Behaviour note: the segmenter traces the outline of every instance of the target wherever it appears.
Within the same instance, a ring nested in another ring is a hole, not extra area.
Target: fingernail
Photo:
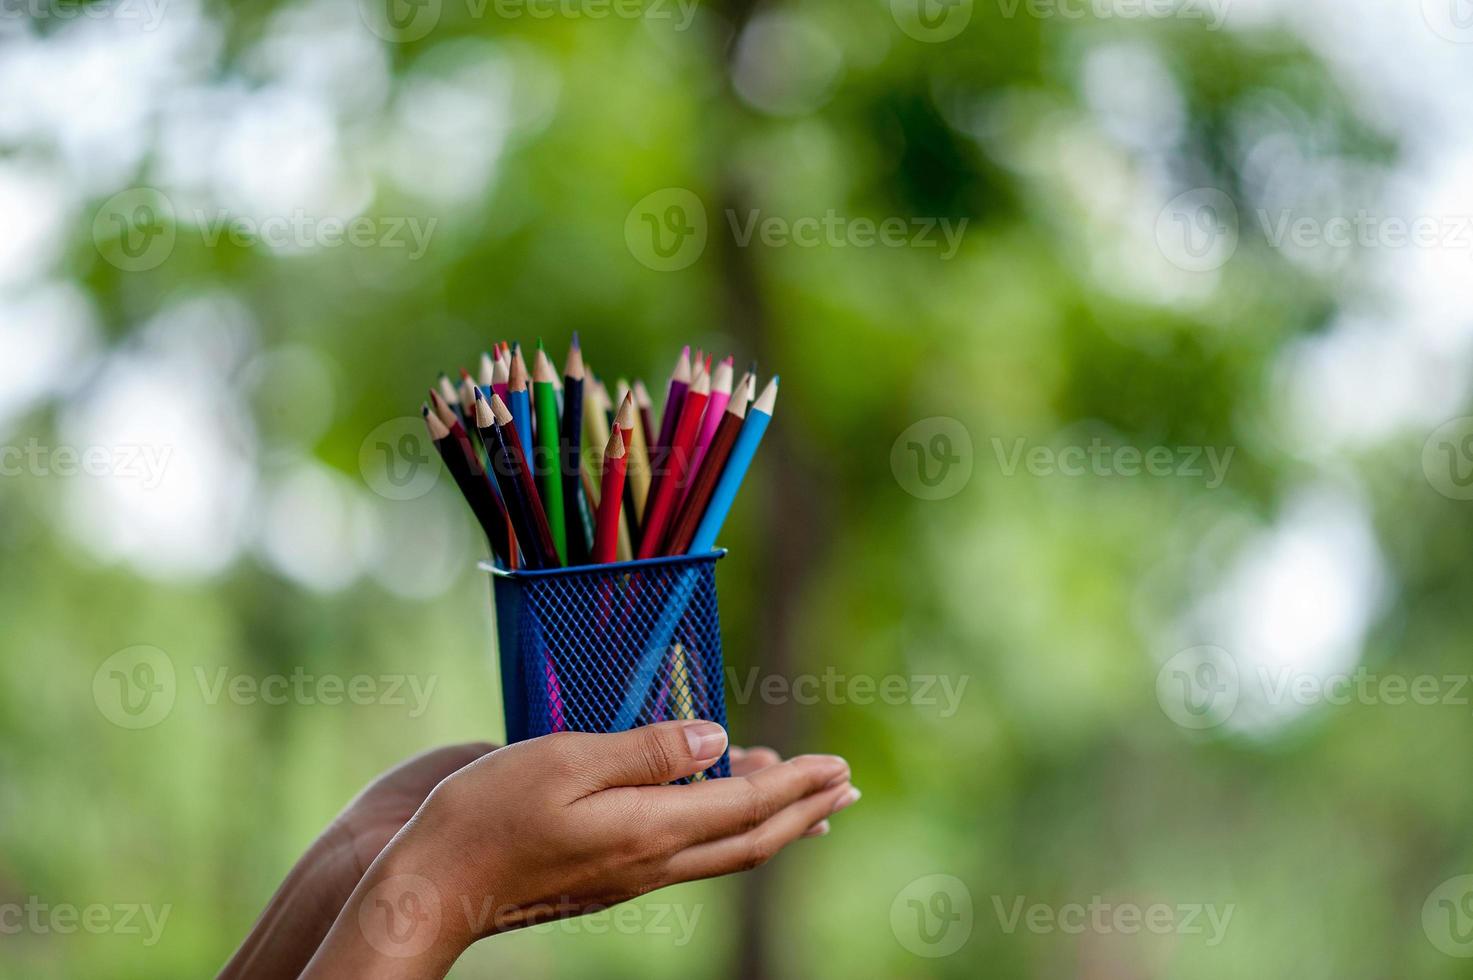
[[[696,760],[707,760],[719,757],[725,749],[727,742],[727,734],[721,726],[710,722],[696,722],[685,726],[684,730],[692,757]]]
[[[848,791],[841,795],[835,803],[830,813],[836,813],[852,805],[860,799],[862,794],[857,788],[851,787]]]
[[[822,836],[827,835],[830,831],[830,826],[827,820],[823,820],[806,831],[802,836],[805,838]]]

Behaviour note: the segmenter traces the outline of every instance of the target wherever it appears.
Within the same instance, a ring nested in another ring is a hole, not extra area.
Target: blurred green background
[[[500,338],[545,339],[559,361],[574,329],[600,376],[643,376],[657,394],[682,342],[783,375],[776,420],[727,528],[719,576],[734,740],[848,756],[864,801],[758,873],[651,894],[633,912],[499,937],[471,950],[453,977],[1458,977],[1473,949],[1470,748],[1468,606],[1473,449],[1469,407],[1469,28],[1441,3],[829,1],[767,4],[322,0],[237,5],[29,0],[0,17],[0,500],[0,910],[29,904],[168,908],[160,933],[28,927],[0,912],[0,975],[199,977],[222,965],[293,861],[352,794],[383,768],[435,744],[501,736],[482,543],[448,479],[411,481],[424,387]],[[274,704],[217,687],[294,675],[406,677],[427,691],[330,703],[309,694]],[[117,676],[163,686],[173,697],[122,701]]]

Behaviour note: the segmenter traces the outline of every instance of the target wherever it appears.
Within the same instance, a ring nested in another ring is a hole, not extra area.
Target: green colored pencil
[[[533,380],[534,407],[536,418],[536,436],[539,460],[536,468],[539,485],[553,540],[559,559],[565,566],[568,562],[568,550],[563,495],[561,455],[555,371],[539,340],[535,362]]]

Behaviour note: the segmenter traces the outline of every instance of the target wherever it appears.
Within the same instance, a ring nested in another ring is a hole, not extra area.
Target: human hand
[[[440,783],[363,879],[304,976],[441,977],[470,943],[497,932],[606,907],[666,885],[757,867],[798,837],[822,833],[827,817],[857,800],[846,761],[834,756],[801,756],[783,763],[768,749],[734,753],[734,776],[686,785],[663,785],[710,767],[726,748],[726,733],[710,722],[677,721],[610,735],[562,733],[513,745],[478,759]]]

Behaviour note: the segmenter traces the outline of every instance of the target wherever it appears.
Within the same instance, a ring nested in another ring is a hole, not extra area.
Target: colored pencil
[[[455,386],[446,372],[440,371],[438,377],[438,393],[448,406],[451,406],[453,411],[458,410],[459,398]]]
[[[684,489],[695,440],[704,410],[710,394],[710,377],[701,372],[694,380],[683,401],[680,417],[669,448],[667,473],[659,482],[646,519],[643,525],[638,558],[648,558],[656,555],[673,512]]]
[[[597,563],[609,563],[616,560],[620,510],[622,503],[627,458],[623,436],[617,429],[611,434],[603,456],[603,466],[593,559]]]
[[[534,356],[534,385],[537,442],[533,457],[533,464],[555,547],[561,564],[567,564],[568,555],[562,472],[559,462],[561,453],[560,429],[554,384],[555,372],[540,341]]]
[[[650,468],[647,444],[641,414],[637,409],[639,396],[629,389],[624,389],[621,381],[621,415],[623,411],[623,398],[631,399],[628,426],[620,425],[626,428],[628,453],[626,484],[626,507],[631,509],[630,518],[631,530],[641,526],[647,502],[650,483]]]
[[[560,433],[560,452],[558,464],[563,486],[563,499],[569,564],[583,564],[591,552],[591,543],[586,535],[585,520],[586,503],[583,499],[580,475],[580,461],[582,442],[584,368],[578,336],[575,331],[571,342],[564,369],[564,389]]]
[[[439,417],[425,404],[421,410],[430,436],[443,461],[485,534],[496,559],[505,563],[509,560],[511,545],[506,532],[506,514],[499,499],[490,492],[482,474],[473,471],[463,447]]]
[[[697,438],[694,456],[691,463],[690,472],[698,474],[708,446],[722,421],[733,390],[734,358],[730,355],[717,365],[711,384],[711,393]]]
[[[691,370],[690,349],[688,345],[683,347],[667,387],[659,433],[651,448],[651,458],[655,468],[655,477],[657,481],[664,468],[664,460],[680,415],[682,404],[691,380]]]
[[[534,536],[533,523],[506,447],[495,422],[495,416],[490,402],[483,394],[477,401],[476,429],[490,461],[490,471],[499,489],[512,530],[511,565],[515,565],[515,552],[519,547],[531,568],[541,568],[541,550],[529,546]]]
[[[450,407],[450,403],[443,398],[442,393],[431,387],[428,392],[430,405],[434,413],[447,428],[451,427],[458,419],[456,412]]]
[[[479,386],[489,392],[494,381],[494,363],[489,352],[483,351],[480,356],[477,381]]]
[[[636,404],[640,417],[640,425],[643,435],[647,453],[653,450],[657,434],[652,424],[652,404],[650,396],[644,382],[640,379],[635,379],[632,389],[635,397]]]
[[[474,427],[475,405],[474,392],[476,388],[476,384],[468,372],[462,367],[461,372],[461,382],[457,392],[459,399],[458,409],[460,416],[467,427]]]
[[[535,452],[533,421],[533,412],[525,363],[521,357],[519,348],[515,348],[509,371],[509,396],[505,401],[513,417],[518,435],[525,449]]]
[[[457,410],[444,400],[434,389],[430,389],[429,393],[431,405],[435,413],[467,455],[473,458],[477,457],[476,451],[468,435],[465,427]]]
[[[665,554],[679,555],[687,552],[700,520],[705,512],[740,431],[744,425],[748,405],[747,390],[754,382],[750,375],[744,375],[742,387],[736,390],[720,420],[707,452],[661,551]],[[712,410],[708,404],[707,418]]]
[[[501,346],[494,347],[493,360],[493,374],[491,386],[492,392],[498,395],[505,401],[509,396],[509,362]]]
[[[712,550],[742,482],[771,419],[779,386],[779,378],[774,376],[753,404],[732,449],[687,551],[688,554],[704,553]]]
[[[505,403],[493,393],[491,404],[497,429],[506,449],[507,464],[517,482],[517,487],[523,498],[530,525],[528,539],[522,542],[523,555],[535,552],[538,567],[554,568],[559,566],[559,558],[554,545],[545,512],[535,486],[525,450],[521,443],[515,422]]]

